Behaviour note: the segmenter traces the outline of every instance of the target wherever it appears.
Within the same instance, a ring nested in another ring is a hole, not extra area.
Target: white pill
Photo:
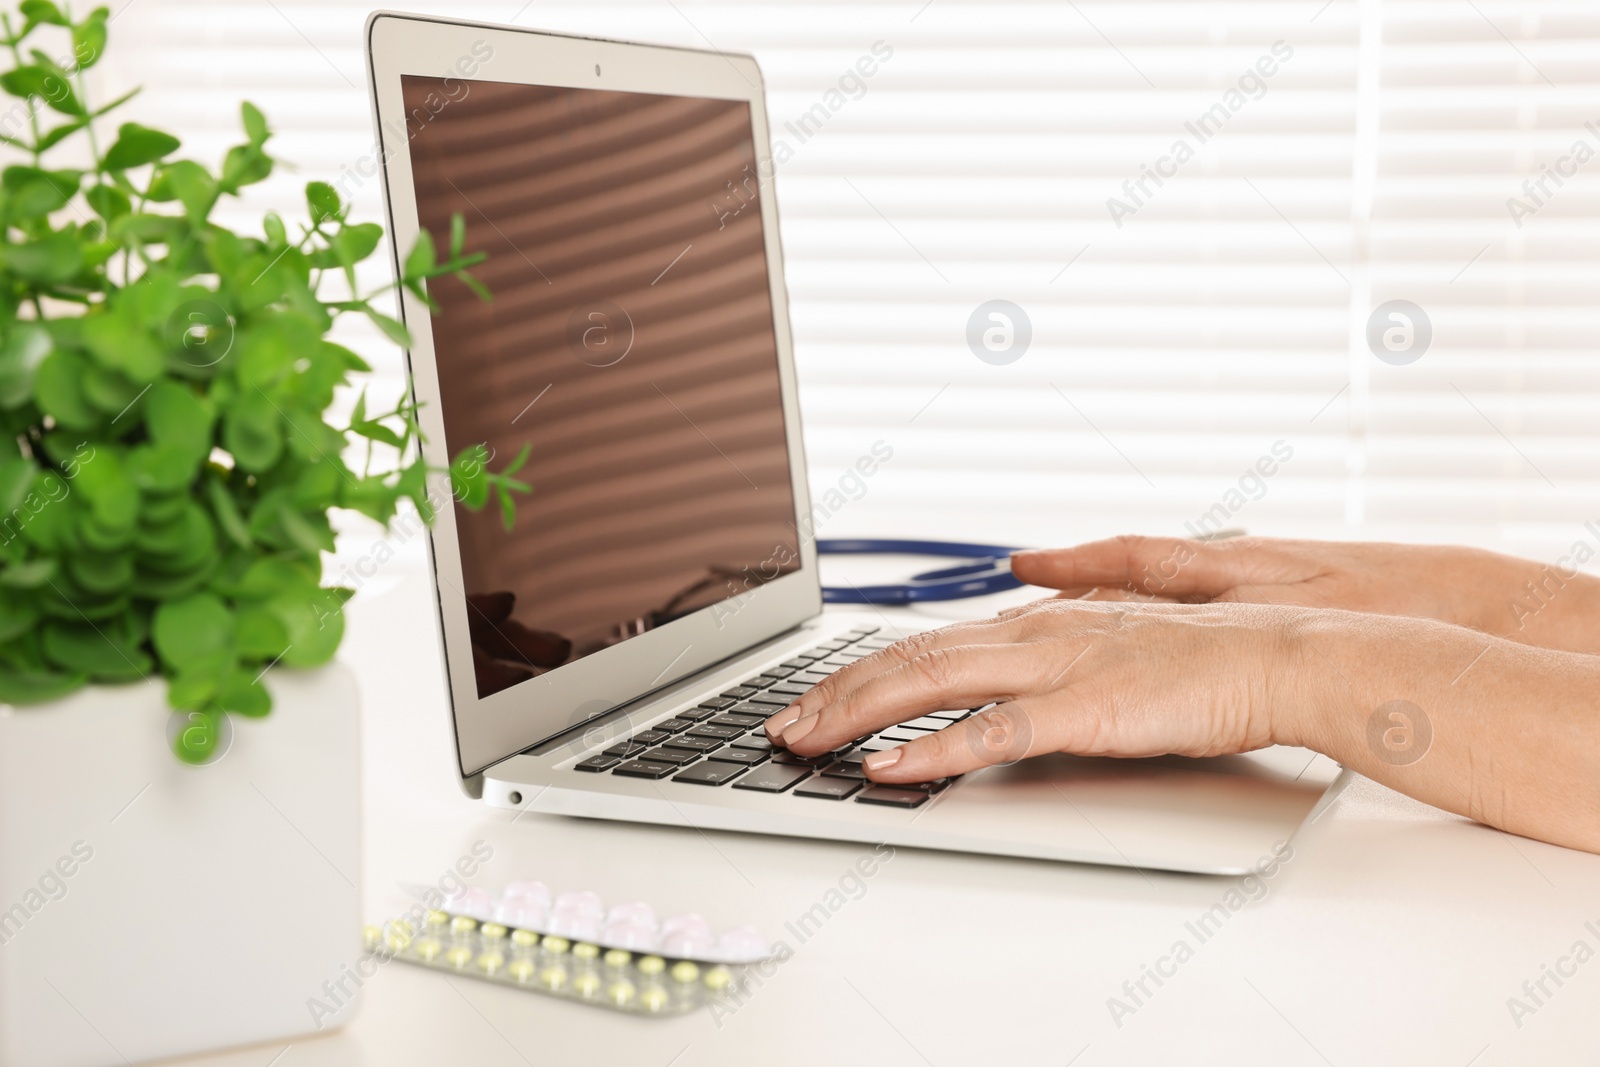
[[[547,908],[551,905],[552,896],[551,892],[546,884],[536,881],[516,881],[507,885],[502,894],[502,900],[516,900],[539,904]]]
[[[595,941],[600,939],[601,923],[597,918],[570,911],[557,910],[550,913],[545,925],[546,933],[580,941]]]
[[[653,952],[658,949],[660,938],[654,927],[625,921],[606,924],[601,940],[607,945],[642,952]]]
[[[708,922],[701,916],[695,913],[690,913],[670,917],[662,922],[660,928],[663,936],[683,930],[691,930],[702,932],[708,936],[712,933]]]
[[[494,918],[496,922],[513,927],[542,929],[548,914],[548,909],[544,904],[518,899],[504,899],[496,906]]]
[[[445,910],[453,914],[466,915],[481,921],[491,921],[494,916],[494,902],[485,890],[463,887],[449,894],[446,900]]]
[[[635,901],[617,904],[610,908],[606,917],[607,924],[618,923],[629,923],[648,927],[653,930],[658,925],[654,910],[649,904]]]
[[[771,947],[760,932],[752,926],[741,926],[726,931],[717,939],[717,954],[728,962],[748,962],[761,959],[770,954]]]
[[[661,952],[666,956],[700,958],[716,951],[717,943],[715,937],[707,930],[684,928],[663,936],[661,944]]]
[[[604,916],[605,910],[603,901],[598,894],[591,891],[577,890],[564,892],[555,898],[553,907],[555,911],[586,915],[598,920]]]

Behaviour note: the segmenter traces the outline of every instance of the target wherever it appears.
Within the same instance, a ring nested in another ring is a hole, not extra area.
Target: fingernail
[[[903,747],[894,748],[869,754],[863,762],[865,767],[868,771],[874,771],[886,769],[896,764],[901,759]]]
[[[783,731],[783,741],[786,746],[792,746],[811,732],[817,724],[818,717],[815,712],[805,714],[797,719]]]
[[[770,739],[776,740],[782,736],[784,730],[800,716],[797,704],[791,704],[768,718],[764,724],[764,728]]]

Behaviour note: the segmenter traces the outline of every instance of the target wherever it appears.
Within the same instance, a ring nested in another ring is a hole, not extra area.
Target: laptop
[[[1049,755],[908,789],[876,786],[861,774],[862,753],[971,716],[973,709],[941,709],[813,760],[771,746],[761,722],[819,679],[905,635],[883,614],[824,612],[806,471],[761,69],[750,55],[651,46],[379,11],[366,24],[378,154],[351,171],[355,181],[381,171],[398,261],[425,230],[442,256],[464,223],[464,251],[488,256],[473,272],[493,298],[450,276],[429,284],[437,312],[403,291],[401,312],[414,340],[408,358],[430,465],[441,470],[464,456],[530,487],[491,489],[487,507],[441,506],[429,537],[459,777],[466,792],[497,807],[563,815],[1206,873],[1241,874],[1270,859],[1319,802],[1338,767],[1299,749],[1214,759],[1101,760]],[[882,459],[873,442],[861,442],[861,472]]]

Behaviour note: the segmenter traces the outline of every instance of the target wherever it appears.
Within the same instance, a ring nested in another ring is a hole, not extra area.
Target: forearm
[[[1485,632],[1522,643],[1560,650],[1600,654],[1600,578],[1576,570],[1573,556],[1548,564],[1472,550],[1457,550],[1471,554],[1459,571],[1459,590],[1471,602],[1460,621]]]
[[[1431,621],[1333,611],[1304,613],[1291,626],[1284,656],[1291,665],[1273,699],[1283,713],[1274,719],[1274,734],[1280,741],[1314,748],[1365,775],[1426,802],[1514,833],[1600,853],[1600,657],[1530,646]]]

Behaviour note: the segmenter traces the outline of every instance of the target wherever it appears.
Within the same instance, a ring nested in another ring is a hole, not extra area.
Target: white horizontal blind
[[[421,5],[452,16],[756,53],[768,80],[784,238],[813,483],[820,492],[881,439],[895,456],[820,532],[968,535],[1037,543],[1136,529],[1177,532],[1202,518],[1278,533],[1510,538],[1532,551],[1552,552],[1596,505],[1600,367],[1583,346],[1593,339],[1595,176],[1584,171],[1519,230],[1502,202],[1593,117],[1597,17],[1578,1],[1403,0],[1037,3],[541,2]],[[102,91],[146,84],[134,113],[185,135],[188,151],[215,158],[232,139],[238,100],[259,103],[279,129],[278,153],[301,167],[253,194],[241,222],[269,206],[291,211],[305,179],[336,180],[371,144],[359,31],[368,6],[344,0],[134,0],[117,19]],[[1411,366],[1383,365],[1366,349],[1365,317],[1376,303],[1400,296],[1425,307],[1437,332],[1431,351]],[[985,364],[967,348],[968,315],[992,298],[1020,304],[1032,321],[1032,347],[1011,365]],[[372,336],[355,336],[391,390],[399,387],[399,357]],[[376,218],[381,206],[375,180],[355,190],[357,211]],[[876,71],[859,82],[841,78],[877,45]]]

